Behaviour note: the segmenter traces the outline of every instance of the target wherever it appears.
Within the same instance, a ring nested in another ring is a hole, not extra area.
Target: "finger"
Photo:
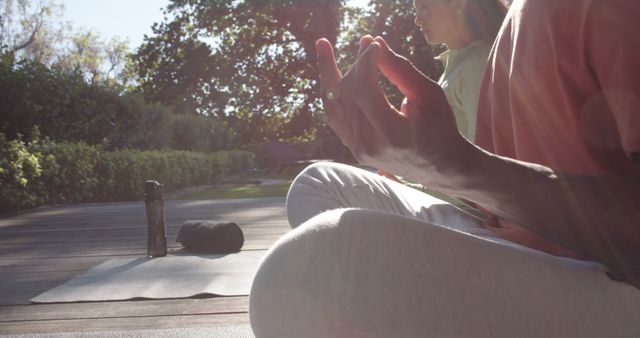
[[[316,41],[316,48],[318,67],[321,85],[321,91],[320,95],[326,115],[328,121],[336,119],[340,111],[340,108],[338,104],[332,100],[327,100],[327,91],[337,88],[337,85],[342,77],[336,63],[332,45],[327,39],[320,39]]]
[[[370,44],[370,43],[374,41],[373,37],[370,35],[364,35],[359,41],[359,49],[357,53],[356,61],[360,56],[366,49]],[[351,66],[344,75],[343,78],[347,78],[350,77],[351,73],[353,73],[355,68],[355,63],[351,65]]]
[[[383,113],[391,111],[391,106],[385,96],[379,85],[377,76],[379,59],[382,52],[382,48],[377,42],[373,42],[369,46],[363,53],[358,61],[355,75],[356,77],[356,103],[363,113],[364,113],[374,129],[381,133],[388,127],[389,115]]]
[[[360,39],[359,44],[359,49],[357,54],[357,58],[361,57],[360,56],[366,49],[374,40],[372,36],[370,35],[365,35]],[[355,67],[355,63],[354,63],[345,74],[343,78],[347,77],[354,71]]]
[[[368,47],[374,40],[374,38],[370,35],[366,35],[362,37],[359,42],[359,50],[357,56],[360,57],[360,56]]]
[[[316,49],[318,64],[318,71],[320,76],[320,80],[324,88],[329,88],[336,85],[341,80],[342,76],[336,62],[335,57],[331,43],[326,39],[323,38],[316,41]]]
[[[345,96],[336,100],[329,100],[323,93],[322,100],[327,116],[327,122],[331,128],[335,131],[338,136],[349,148],[354,154],[359,154],[362,140],[370,140],[372,134],[371,127],[360,110],[353,105],[353,101],[348,94],[350,92],[348,83],[341,83],[342,76],[337,66],[331,44],[325,39],[321,39],[316,42],[316,49],[318,56],[318,69],[324,93],[329,88],[336,90],[339,96]],[[343,111],[346,107],[347,111]]]
[[[394,52],[382,37],[376,37],[374,41],[381,46],[381,51],[378,66],[381,72],[410,100],[419,103],[429,102],[433,97],[437,93],[441,92],[440,87],[421,72],[406,58]]]

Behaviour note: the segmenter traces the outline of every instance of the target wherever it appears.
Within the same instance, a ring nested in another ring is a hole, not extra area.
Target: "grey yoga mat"
[[[251,283],[265,251],[245,251],[235,254],[219,255],[170,255],[165,257],[149,259],[145,257],[112,259],[94,267],[85,273],[77,276],[67,282],[31,299],[35,303],[48,303],[94,301],[110,301],[140,298],[152,299],[185,298],[201,295],[237,296],[249,294]]]

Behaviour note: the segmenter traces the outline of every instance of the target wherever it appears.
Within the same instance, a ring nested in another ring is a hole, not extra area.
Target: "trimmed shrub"
[[[226,173],[238,170],[246,170],[249,166],[242,168],[232,166],[236,165],[229,159],[230,155],[225,152],[212,154],[182,151],[148,151],[123,150],[105,153],[96,171],[97,175],[103,182],[99,200],[129,200],[142,198],[142,183],[149,179],[156,179],[165,185],[165,189],[169,191],[192,185],[217,183]],[[245,152],[234,152],[238,156],[247,158],[246,163],[251,163],[252,154]]]
[[[46,204],[60,204],[95,200],[96,191],[101,184],[95,174],[95,169],[100,157],[100,148],[82,143],[64,143],[58,144],[50,142],[44,142],[30,145],[31,152],[39,155],[39,159],[42,170],[42,174],[36,182],[30,187],[30,191],[41,198]]]
[[[37,181],[43,173],[40,164],[40,154],[32,153],[22,141],[16,140],[8,141],[4,134],[0,133],[0,211],[14,210],[34,206],[42,203],[45,199],[41,196],[31,193],[29,188],[37,185]]]
[[[164,184],[167,192],[192,185],[213,184],[228,174],[242,171],[254,166],[255,161],[253,153],[242,151],[227,151],[212,153],[206,153],[186,151],[146,151],[130,150],[104,151],[101,147],[88,145],[84,143],[63,143],[41,142],[28,145],[18,140],[9,141],[0,132],[0,212],[7,212],[47,204],[135,200],[143,197],[143,183],[149,179],[155,179]]]

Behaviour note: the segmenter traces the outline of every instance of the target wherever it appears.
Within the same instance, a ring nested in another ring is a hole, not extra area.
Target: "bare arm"
[[[500,217],[521,225],[549,240],[573,251],[586,258],[602,262],[617,275],[625,277],[630,284],[640,287],[640,177],[613,177],[581,176],[555,172],[545,167],[494,155],[469,143],[461,148],[460,162],[452,162],[450,168],[443,168],[442,175],[421,175],[417,169],[415,179],[438,185],[442,191],[477,203]]]

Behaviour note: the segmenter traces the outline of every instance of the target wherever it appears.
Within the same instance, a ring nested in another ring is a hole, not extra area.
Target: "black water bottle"
[[[167,255],[167,243],[164,209],[164,198],[163,185],[156,181],[152,180],[145,181],[145,201],[148,225],[148,257],[162,257]]]

